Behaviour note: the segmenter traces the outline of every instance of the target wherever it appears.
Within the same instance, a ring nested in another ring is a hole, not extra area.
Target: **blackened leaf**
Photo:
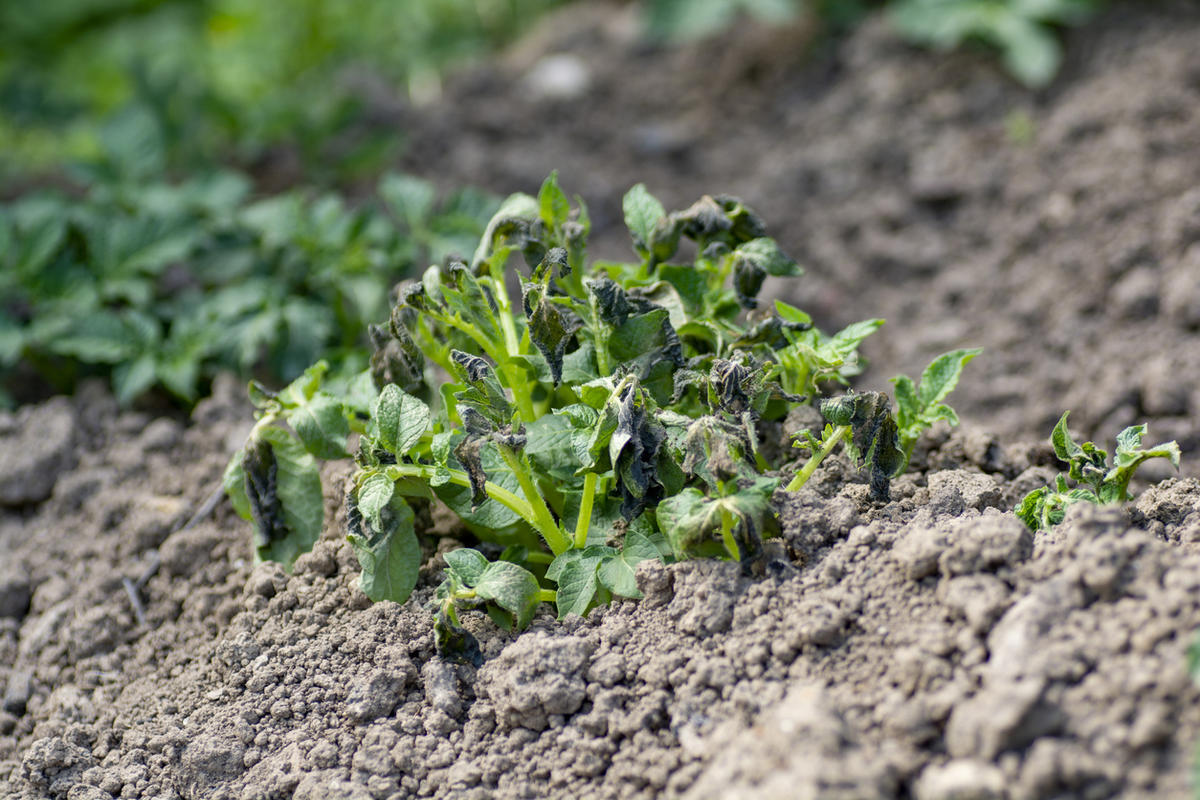
[[[635,249],[645,258],[649,256],[656,227],[666,215],[665,209],[660,202],[649,193],[644,184],[639,183],[630,189],[623,198],[623,208],[625,223],[630,232]]]
[[[388,331],[378,326],[370,326],[369,330],[374,348],[370,360],[370,370],[377,390],[392,382],[408,392],[416,391],[423,384],[425,363],[424,357],[405,325],[393,323]]]
[[[324,517],[324,501],[319,471],[314,459],[297,439],[282,427],[270,426],[260,430],[247,446],[243,466],[246,476],[246,490],[258,530],[256,538],[256,551],[258,559],[278,561],[289,570],[296,557],[310,549],[320,536]]]
[[[530,338],[546,360],[550,368],[553,384],[558,385],[562,378],[564,353],[575,332],[575,326],[569,322],[559,307],[546,297],[543,286],[531,283],[525,283],[523,289],[523,300]]]
[[[484,358],[453,349],[450,354],[460,378],[468,384],[468,389],[462,392],[457,392],[454,396],[458,404],[470,407],[488,419],[497,427],[508,425],[512,418],[513,409],[497,377],[493,366]]]
[[[397,456],[404,455],[418,443],[429,427],[431,416],[430,408],[421,400],[405,392],[393,383],[384,386],[375,402],[372,414],[377,430],[378,442]]]
[[[872,499],[885,502],[890,496],[890,477],[905,463],[904,454],[898,444],[898,431],[889,400],[885,394],[877,392],[866,392],[828,399],[821,403],[821,411],[825,418],[835,425],[851,427],[851,436],[846,445],[847,452],[861,467],[868,469]]]
[[[685,210],[671,215],[673,220],[680,224],[683,235],[698,242],[703,246],[715,237],[728,232],[734,224],[714,198],[706,195]]]
[[[341,403],[333,397],[320,392],[287,415],[288,422],[298,434],[306,449],[315,456],[322,459],[337,459],[347,457],[346,442],[351,430]]]
[[[450,570],[467,586],[474,586],[483,574],[489,563],[485,557],[476,550],[468,548],[462,548],[444,553],[444,558]]]
[[[483,599],[493,601],[502,608],[514,614],[519,628],[524,628],[531,621],[539,601],[540,587],[536,578],[532,573],[516,564],[499,561],[490,563],[483,571],[474,587],[478,596]]]
[[[478,667],[483,664],[483,656],[477,639],[469,632],[449,619],[444,609],[439,609],[434,626],[436,651],[441,658],[459,663],[468,664]]]
[[[360,588],[373,601],[388,600],[398,603],[406,602],[417,582],[422,554],[415,532],[413,511],[401,497],[396,494],[385,507],[378,526],[364,514],[366,537],[352,533],[347,536],[361,565]]]
[[[763,285],[767,274],[760,266],[747,259],[735,259],[734,264],[733,286],[739,303],[743,308],[754,309],[758,306],[757,296]]]
[[[487,440],[482,435],[468,435],[454,448],[454,455],[467,473],[471,486],[472,512],[487,499],[485,488],[487,477],[482,467],[481,449]]]
[[[281,541],[287,537],[288,531],[278,495],[278,466],[270,440],[264,437],[253,436],[243,450],[242,473],[244,480],[244,492],[256,530],[254,539],[256,548],[269,547],[273,541]]]

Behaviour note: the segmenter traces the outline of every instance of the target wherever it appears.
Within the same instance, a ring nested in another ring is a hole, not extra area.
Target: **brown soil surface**
[[[973,54],[941,58],[909,51],[876,22],[835,45],[811,46],[807,29],[734,31],[713,42],[668,52],[636,43],[622,7],[597,5],[553,22],[500,64],[457,80],[439,107],[391,111],[410,131],[409,168],[449,185],[470,182],[503,192],[534,189],[550,168],[593,205],[599,255],[621,255],[619,195],[641,179],[671,207],[717,191],[743,195],[809,270],[792,297],[828,327],[870,316],[887,317],[860,385],[874,389],[952,346],[985,346],[954,398],[965,425],[929,438],[886,506],[873,504],[847,463],[834,457],[798,496],[779,496],[787,560],[763,578],[745,578],[736,565],[703,561],[640,570],[646,597],[557,624],[547,608],[526,634],[503,634],[483,616],[467,618],[486,656],[482,668],[450,665],[435,657],[426,602],[440,575],[434,539],[418,592],[405,606],[365,601],[338,510],[344,466],[327,469],[329,523],[322,542],[287,575],[274,565],[252,566],[248,529],[224,503],[188,528],[250,424],[240,387],[224,380],[187,421],[121,411],[96,387],[0,419],[0,796],[19,798],[397,799],[402,798],[1186,798],[1200,722],[1200,695],[1187,677],[1185,653],[1200,616],[1200,387],[1200,13],[1192,3],[1124,4],[1070,38],[1068,68],[1050,91],[1033,96]],[[1054,471],[1044,436],[1065,408],[1077,432],[1109,440],[1122,425],[1147,419],[1153,441],[1176,437],[1185,450],[1185,475],[1153,486],[1125,509],[1077,509],[1055,531],[1030,534],[1008,509]],[[570,96],[572,68],[543,57],[558,54],[585,66],[587,95]]]

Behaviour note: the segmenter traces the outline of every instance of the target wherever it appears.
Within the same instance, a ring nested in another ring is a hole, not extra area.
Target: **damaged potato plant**
[[[1142,447],[1142,439],[1148,429],[1145,424],[1128,427],[1118,434],[1113,462],[1110,468],[1107,452],[1091,442],[1077,443],[1070,434],[1067,424],[1069,412],[1065,412],[1053,430],[1050,440],[1058,459],[1068,464],[1067,475],[1057,475],[1053,486],[1040,487],[1025,496],[1014,512],[1033,531],[1058,525],[1065,518],[1067,507],[1085,501],[1096,505],[1125,503],[1129,498],[1128,487],[1138,467],[1147,460],[1164,457],[1178,470],[1182,453],[1176,441],[1170,441],[1147,449]]]
[[[514,194],[493,217],[470,263],[450,261],[401,286],[388,324],[370,329],[375,348],[370,370],[340,387],[323,387],[320,367],[278,394],[252,387],[261,418],[247,445],[232,461],[225,481],[239,511],[256,524],[260,557],[289,561],[310,546],[320,531],[318,459],[343,457],[348,435],[358,432],[357,469],[347,488],[349,538],[363,567],[361,586],[369,597],[404,602],[416,585],[421,558],[412,504],[438,500],[456,513],[479,547],[447,552],[445,579],[434,598],[439,649],[459,657],[474,657],[474,642],[459,623],[463,609],[482,609],[502,626],[527,625],[540,601],[555,602],[560,617],[621,597],[640,597],[634,573],[643,560],[716,556],[761,565],[764,540],[778,527],[771,499],[780,482],[759,448],[759,427],[782,420],[794,403],[818,403],[826,387],[843,383],[859,371],[858,346],[883,320],[859,322],[832,336],[820,332],[806,313],[781,301],[760,309],[758,295],[767,276],[797,276],[802,270],[766,234],[761,220],[737,198],[706,196],[686,210],[670,213],[639,184],[624,197],[624,212],[637,260],[584,265],[589,218],[580,201],[573,207],[551,174],[536,197]],[[839,441],[871,471],[874,495],[886,499],[888,477],[903,469],[917,434],[936,419],[956,420],[942,401],[975,351],[958,351],[935,360],[918,386],[897,378],[898,418],[882,393],[849,394],[820,405],[831,426],[821,440],[806,434],[816,453],[827,454]]]

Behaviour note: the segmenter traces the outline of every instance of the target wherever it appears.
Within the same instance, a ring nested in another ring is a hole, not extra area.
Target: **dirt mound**
[[[676,207],[706,191],[746,196],[809,269],[797,299],[830,326],[875,314],[890,318],[863,385],[879,388],[893,371],[917,372],[933,353],[959,345],[985,345],[954,398],[967,424],[928,439],[885,506],[874,504],[845,461],[829,458],[801,493],[780,496],[783,555],[761,579],[718,561],[643,566],[637,577],[646,596],[558,624],[545,609],[526,634],[506,635],[481,614],[464,617],[485,655],[481,668],[436,658],[427,608],[445,544],[430,539],[420,587],[407,605],[370,604],[356,587],[358,566],[343,538],[339,467],[327,470],[328,530],[290,576],[271,564],[252,568],[248,530],[224,503],[194,522],[252,421],[238,385],[224,380],[188,421],[120,411],[98,388],[0,419],[0,794],[17,798],[599,798],[1186,797],[1200,715],[1184,652],[1200,622],[1200,485],[1197,466],[1200,187],[1200,13],[1190,4],[1125,5],[1074,37],[1072,62],[1052,92],[1029,96],[982,60],[914,55],[874,23],[830,49],[805,56],[806,30],[736,31],[713,43],[670,53],[638,45],[606,5],[574,28],[555,27],[497,69],[462,78],[444,107],[413,114],[411,160],[446,183],[485,182],[498,191],[534,188],[551,168],[594,204],[601,253],[620,253],[619,194],[639,179]],[[1033,535],[1007,510],[1054,471],[1043,437],[1065,407],[1076,431],[1110,437],[1121,424],[1150,418],[1152,439],[1180,438],[1186,474],[1145,490],[1127,509],[1075,508],[1058,529]],[[587,101],[530,78],[545,54],[568,52],[587,67]]]

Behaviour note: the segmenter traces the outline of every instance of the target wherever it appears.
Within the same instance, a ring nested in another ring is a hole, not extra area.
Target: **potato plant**
[[[1116,449],[1111,468],[1107,452],[1089,441],[1079,445],[1072,437],[1067,426],[1069,412],[1065,412],[1053,430],[1051,440],[1056,456],[1068,465],[1067,475],[1057,475],[1053,486],[1040,487],[1026,495],[1014,511],[1032,530],[1052,527],[1063,521],[1068,507],[1079,502],[1087,502],[1098,505],[1125,503],[1129,498],[1128,487],[1138,467],[1147,460],[1164,457],[1178,470],[1181,456],[1180,448],[1174,440],[1147,449],[1142,447],[1142,439],[1148,428],[1143,424],[1126,428],[1117,436]]]
[[[296,512],[301,483],[316,488],[316,458],[342,457],[351,433],[359,433],[355,472],[347,491],[349,537],[363,567],[361,586],[371,599],[404,602],[416,585],[421,556],[412,503],[436,500],[451,508],[480,545],[447,554],[447,575],[434,600],[440,648],[470,658],[473,644],[459,623],[460,611],[480,607],[501,625],[525,625],[541,601],[554,601],[560,616],[583,613],[615,596],[639,598],[635,569],[644,559],[733,558],[753,569],[761,565],[764,540],[778,528],[771,500],[781,478],[759,449],[761,424],[781,420],[795,403],[812,403],[859,371],[858,345],[883,323],[871,319],[829,336],[816,329],[807,313],[780,301],[761,309],[758,296],[766,276],[800,276],[801,270],[767,234],[760,218],[737,198],[707,195],[685,210],[670,213],[639,184],[624,197],[624,213],[636,260],[587,264],[585,249],[590,220],[581,201],[573,206],[551,174],[536,197],[514,194],[495,213],[471,262],[448,260],[398,288],[389,322],[370,331],[376,346],[369,371],[338,387],[324,387],[321,366],[277,395],[252,386],[260,423],[227,471],[226,484],[241,514],[255,521],[259,557],[291,560],[320,534],[316,510]],[[918,386],[898,378],[899,423],[882,393],[851,394],[821,404],[838,431],[826,436],[829,445],[841,438],[872,467],[872,484],[883,499],[888,478],[904,466],[916,435],[936,419],[955,420],[942,401],[975,351],[959,351],[936,360]],[[691,241],[695,256],[678,261],[683,240]]]

